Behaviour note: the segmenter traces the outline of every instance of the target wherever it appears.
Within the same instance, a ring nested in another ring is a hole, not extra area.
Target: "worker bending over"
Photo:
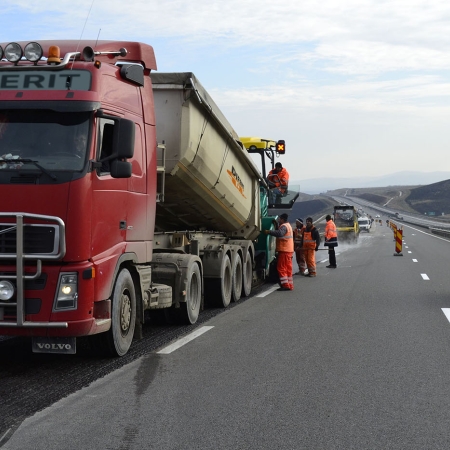
[[[277,259],[277,270],[279,275],[281,287],[277,291],[284,291],[293,290],[293,273],[292,262],[294,250],[293,232],[291,226],[288,221],[288,215],[284,213],[278,219],[279,226],[277,230],[265,230],[265,233],[276,237],[276,250],[278,254]]]

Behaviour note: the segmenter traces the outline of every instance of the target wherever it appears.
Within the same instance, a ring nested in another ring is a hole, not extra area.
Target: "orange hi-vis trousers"
[[[316,249],[303,249],[305,256],[307,266],[309,273],[311,276],[315,276],[316,274],[315,250]]]
[[[293,267],[292,262],[293,256],[293,252],[278,252],[277,269],[280,279],[281,288],[282,287],[288,288],[292,291],[294,287],[293,284]]]
[[[307,267],[304,250],[303,248],[297,248],[295,251],[296,257],[296,261],[298,265],[300,274],[304,274],[306,271]]]

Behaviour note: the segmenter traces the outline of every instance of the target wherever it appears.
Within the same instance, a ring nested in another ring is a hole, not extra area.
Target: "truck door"
[[[110,174],[109,161],[105,160],[92,176],[93,191],[92,220],[92,253],[93,257],[107,251],[110,251],[113,247],[126,240],[127,209],[128,195],[128,184],[129,180],[125,178],[112,178]],[[112,155],[112,143],[114,126],[114,122],[108,119],[100,118],[97,121],[97,143],[95,159],[98,161]]]
[[[128,180],[128,187],[129,193],[127,205],[128,209],[127,220],[127,241],[144,241],[150,239],[146,237],[147,223],[147,202],[148,198],[146,190],[145,154],[143,150],[144,149],[143,136],[141,125],[136,122],[135,135],[135,145],[133,158],[128,161],[132,163],[132,175]]]
[[[135,145],[134,156],[129,161],[132,166],[132,176],[127,179],[115,179],[110,176],[109,169],[109,162],[105,160],[97,171],[98,176],[99,186],[103,186],[98,192],[98,197],[106,195],[110,198],[117,198],[121,207],[121,211],[113,220],[119,219],[120,226],[124,233],[124,240],[129,241],[145,241],[146,219],[146,204],[147,200],[146,191],[146,183],[143,146],[143,138],[140,125],[136,123],[135,138]],[[113,121],[105,118],[100,118],[98,126],[98,141],[97,160],[101,161],[112,155],[112,139],[115,126]],[[120,185],[121,189],[121,193],[115,190],[115,187]],[[99,211],[105,206],[101,205]]]

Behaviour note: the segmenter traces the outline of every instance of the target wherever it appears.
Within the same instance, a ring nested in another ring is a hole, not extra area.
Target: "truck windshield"
[[[335,215],[334,221],[335,221],[336,226],[353,226],[354,218],[353,220],[353,215],[350,213],[340,213],[336,212]]]
[[[87,156],[90,112],[73,112],[67,113],[48,110],[15,110],[0,110],[0,169],[6,169],[13,170],[21,168],[27,164],[33,164],[29,160],[40,165],[45,169],[52,172],[59,171],[81,171],[84,167]]]

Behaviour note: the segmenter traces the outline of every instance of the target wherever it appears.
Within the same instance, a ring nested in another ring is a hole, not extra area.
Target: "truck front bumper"
[[[16,322],[7,323],[3,321],[0,326],[0,335],[13,336],[24,336],[71,337],[76,337],[96,334],[109,330],[111,325],[111,318],[103,319],[88,318],[84,320],[65,322],[25,322],[19,326]]]

